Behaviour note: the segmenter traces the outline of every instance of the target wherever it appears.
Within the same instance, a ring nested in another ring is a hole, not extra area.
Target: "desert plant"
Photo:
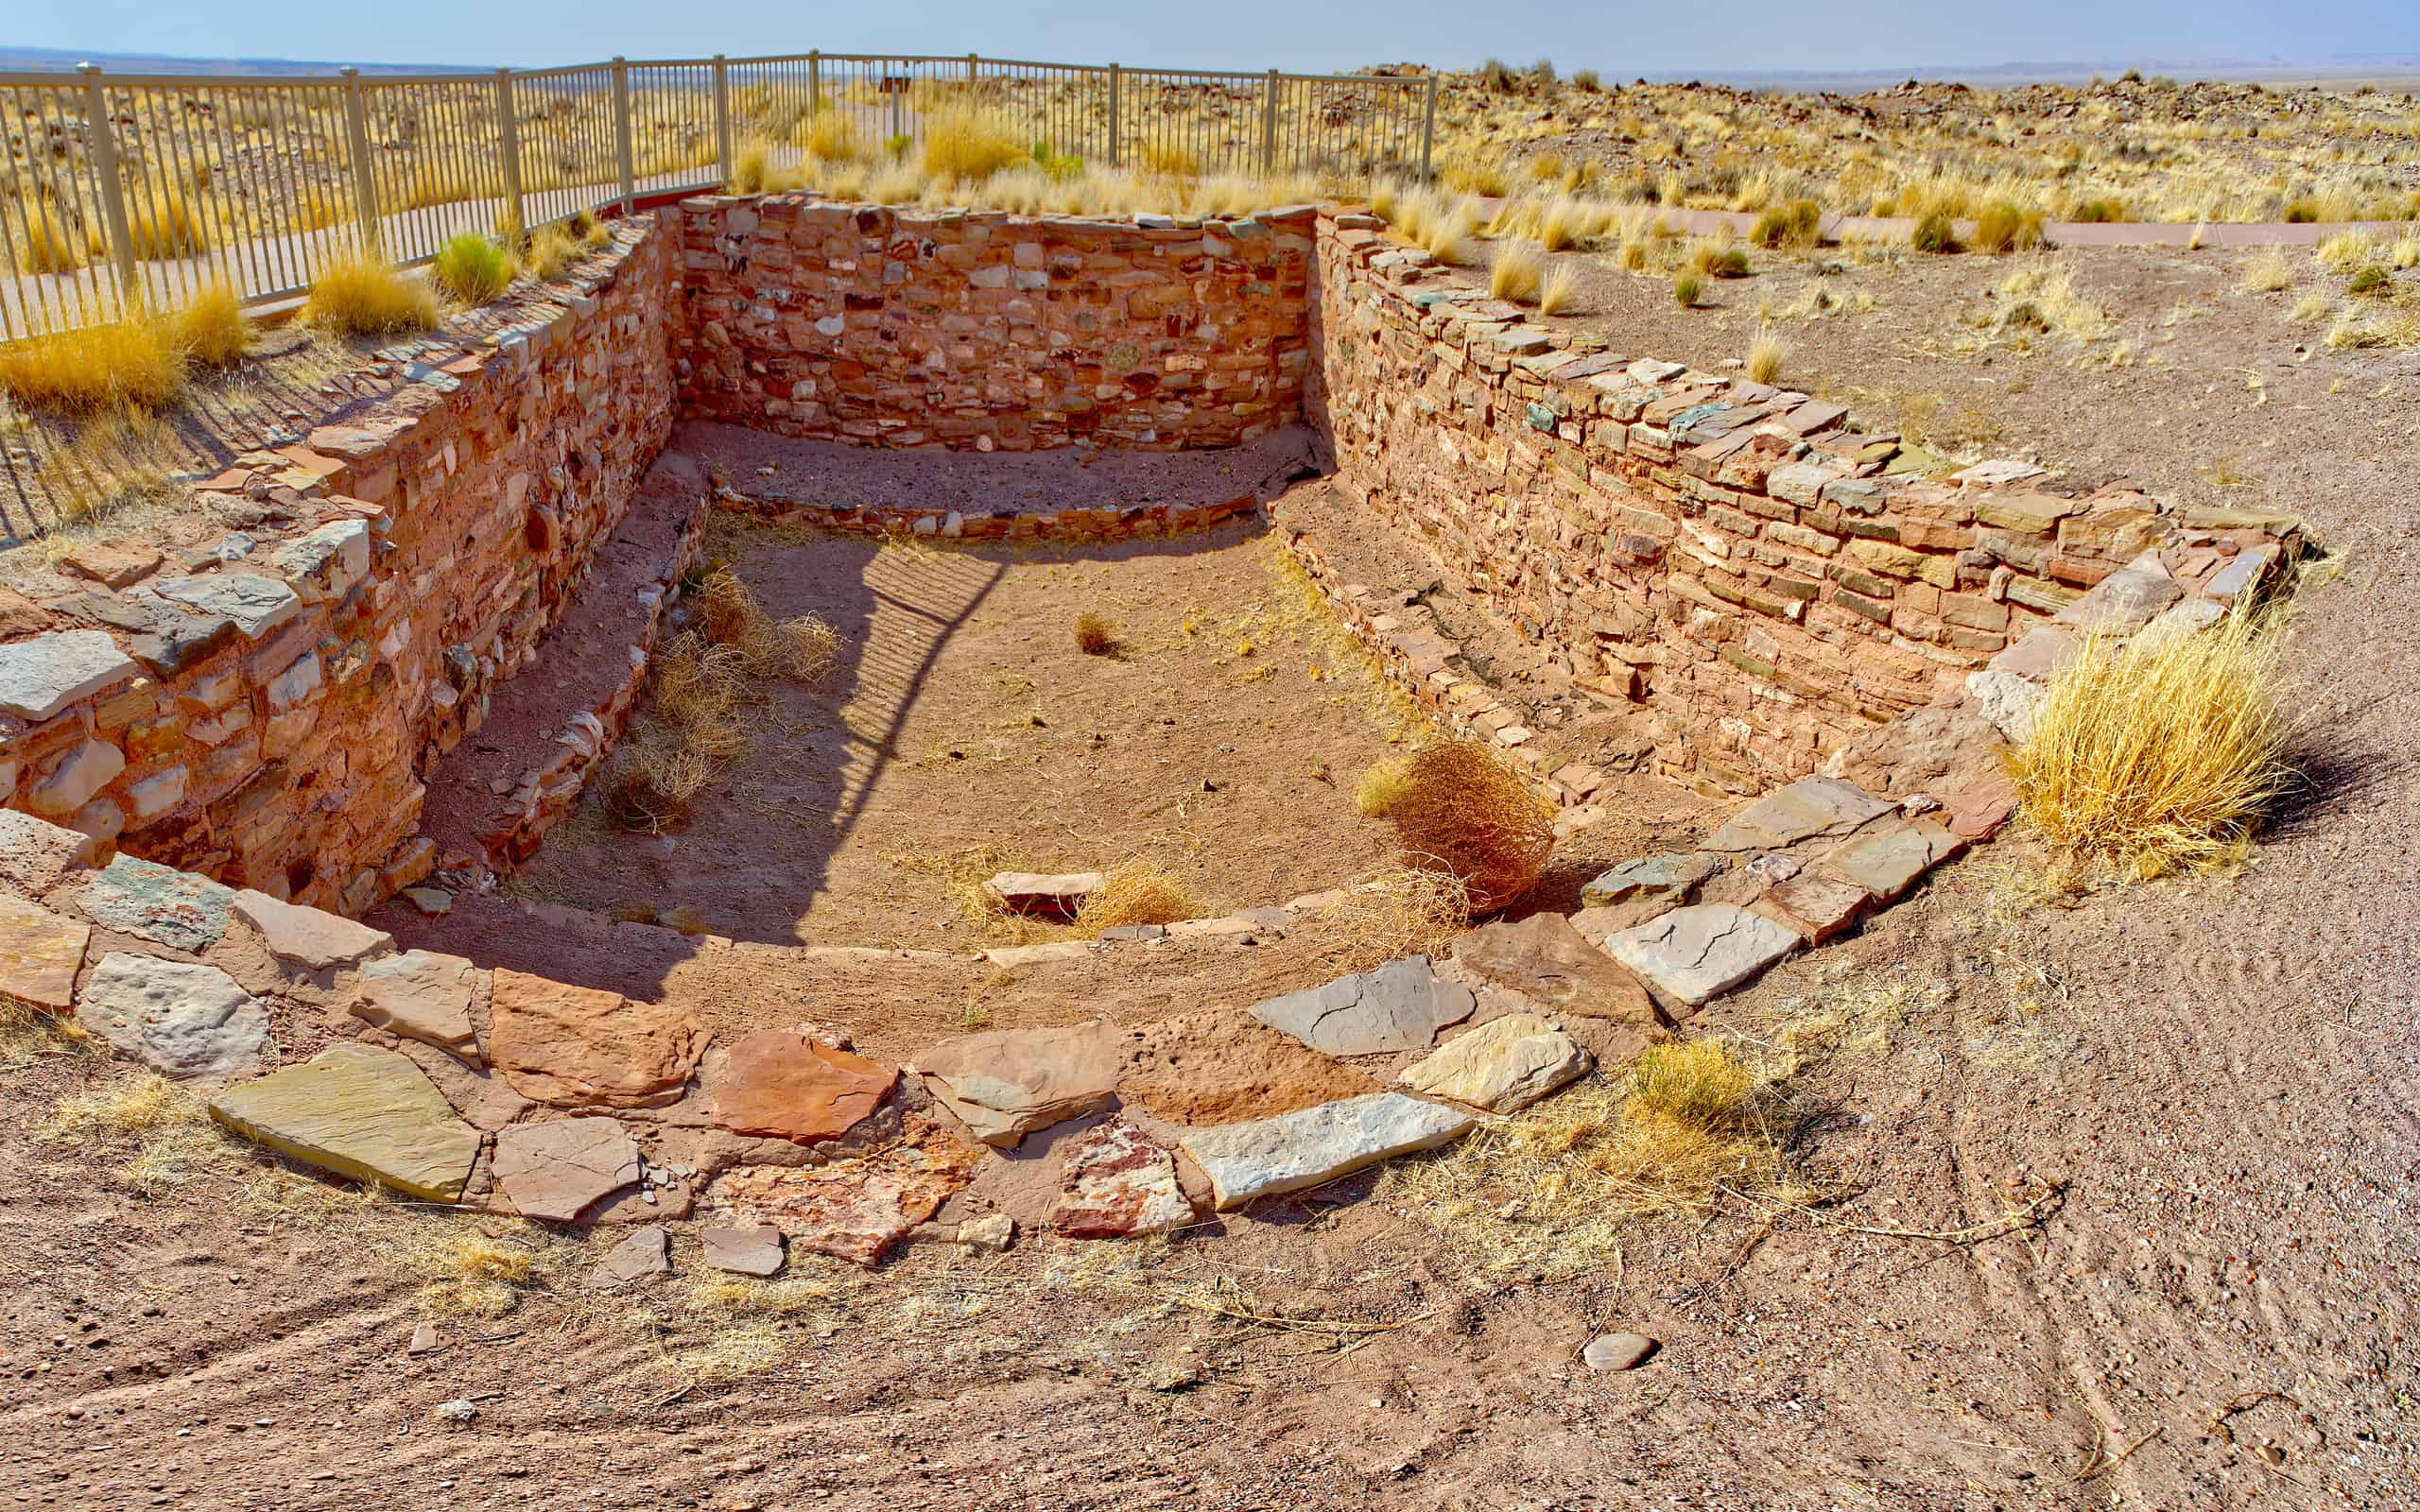
[[[808,159],[826,164],[854,162],[862,155],[862,148],[852,116],[837,109],[819,112],[810,121],[801,145]]]
[[[305,321],[335,334],[380,335],[428,329],[436,324],[438,314],[435,298],[426,287],[404,278],[381,259],[349,255],[324,266],[313,282],[303,313]]]
[[[2281,250],[2272,249],[2256,254],[2245,264],[2238,285],[2246,292],[2277,292],[2290,285],[2292,275],[2290,262]]]
[[[922,167],[929,177],[979,183],[1026,159],[1024,148],[1006,122],[994,113],[970,104],[953,103],[930,112],[924,120],[925,137],[921,157]]]
[[[1095,611],[1085,611],[1079,614],[1074,624],[1074,640],[1079,648],[1086,655],[1098,656],[1107,655],[1117,649],[1118,642],[1115,626],[1108,618]]]
[[[1695,275],[1684,273],[1675,277],[1672,286],[1675,301],[1682,309],[1694,309],[1700,304],[1703,295],[1703,284]]]
[[[612,232],[590,211],[584,209],[575,214],[570,222],[570,232],[575,239],[591,249],[601,249],[612,241]]]
[[[2048,841],[2077,859],[2108,862],[2142,879],[2229,854],[2245,840],[2291,780],[2286,758],[2292,728],[2277,703],[2277,634],[2241,607],[2205,631],[2138,635],[2120,646],[2101,637],[2088,637],[2066,666],[2052,679],[2011,763],[2023,815]]]
[[[1746,362],[1746,372],[1754,382],[1769,384],[1775,382],[1789,352],[1789,343],[1777,333],[1768,328],[1758,331],[1752,343]]]
[[[581,249],[569,230],[559,223],[542,227],[530,236],[523,253],[522,261],[527,271],[539,282],[550,282],[562,276],[580,255]]]
[[[2368,264],[2361,266],[2353,273],[2347,284],[2348,292],[2355,295],[2367,295],[2382,293],[2391,286],[2391,277],[2384,267],[2376,264]]]
[[[1536,300],[1544,275],[1544,258],[1533,243],[1507,242],[1497,248],[1490,268],[1490,292],[1496,299],[1527,303]]]
[[[1552,814],[1521,776],[1475,741],[1448,739],[1416,752],[1405,770],[1403,791],[1385,809],[1408,865],[1447,873],[1464,885],[1473,914],[1495,912],[1517,901],[1538,879],[1554,844]]]
[[[26,273],[68,273],[82,267],[91,260],[92,250],[89,238],[73,221],[60,215],[44,196],[24,200],[23,261]]]
[[[1566,263],[1557,265],[1547,275],[1541,288],[1537,302],[1540,314],[1552,316],[1567,308],[1576,297],[1580,284],[1580,276],[1576,268]]]
[[[28,408],[89,415],[125,405],[157,411],[172,404],[182,391],[186,374],[186,354],[170,321],[138,314],[116,321],[98,322],[0,346],[0,391]]]
[[[726,193],[744,196],[759,194],[766,190],[773,146],[761,138],[745,142],[735,154],[731,177],[726,185]]]
[[[1910,244],[1917,251],[1928,253],[1951,253],[1960,249],[1952,219],[1945,212],[1935,211],[1919,217],[1910,232]]]
[[[207,367],[223,367],[241,359],[250,348],[251,330],[238,299],[231,287],[223,283],[206,284],[173,318],[173,335],[181,350],[191,362]]]
[[[431,278],[441,290],[467,306],[481,306],[503,292],[517,273],[510,254],[495,242],[475,232],[466,232],[455,235],[441,247],[431,266]]]
[[[1097,937],[1104,931],[1113,927],[1170,923],[1199,916],[1202,909],[1185,885],[1171,872],[1152,862],[1138,858],[1115,866],[1104,875],[1101,885],[1085,895],[1072,923],[1073,932],[1077,936]]]
[[[1599,75],[1593,69],[1575,70],[1570,78],[1570,82],[1575,89],[1582,93],[1599,93],[1602,87]]]
[[[1983,209],[1977,216],[1974,246],[1977,250],[1995,254],[2031,249],[2039,245],[2042,239],[2043,219],[2039,212],[2025,211],[2006,202],[1996,202]]]
[[[2124,202],[2115,198],[2102,198],[2084,200],[2071,206],[2067,217],[2069,221],[2079,223],[2112,223],[2124,221],[2128,218]]]
[[[128,198],[128,230],[137,257],[164,260],[198,255],[209,249],[210,241],[207,230],[183,187],[172,184]]]
[[[1822,207],[1814,199],[1799,198],[1787,205],[1769,208],[1760,214],[1750,234],[1750,239],[1757,245],[1769,249],[1788,247],[1813,247],[1821,242]]]

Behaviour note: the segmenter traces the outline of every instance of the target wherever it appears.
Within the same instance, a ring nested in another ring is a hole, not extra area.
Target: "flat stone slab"
[[[149,586],[163,597],[172,599],[206,615],[231,619],[248,640],[257,641],[269,630],[290,619],[301,608],[301,598],[282,580],[254,573],[224,572],[198,576],[157,579]]]
[[[1186,1154],[1209,1175],[1219,1211],[1236,1209],[1257,1197],[1315,1187],[1392,1157],[1438,1147],[1468,1132],[1478,1122],[1470,1113],[1397,1092],[1378,1092],[1322,1105],[1253,1122],[1188,1130],[1179,1142]]]
[[[510,1125],[496,1132],[493,1174],[506,1199],[524,1217],[552,1221],[569,1221],[598,1201],[642,1178],[643,1169],[639,1148],[616,1120],[603,1115]]]
[[[459,1198],[480,1147],[481,1135],[457,1116],[438,1089],[408,1058],[395,1052],[361,1043],[333,1045],[309,1061],[230,1087],[212,1099],[208,1108],[215,1119],[244,1137],[310,1164],[422,1199],[452,1203]]]
[[[1457,1102],[1494,1113],[1509,1113],[1529,1107],[1586,1073],[1592,1063],[1587,1052],[1547,1020],[1531,1014],[1508,1014],[1460,1035],[1404,1071],[1398,1081],[1409,1091]]]
[[[1917,818],[1855,836],[1826,853],[1822,868],[1868,892],[1876,902],[1887,902],[1901,897],[1927,870],[1964,850],[1967,842],[1931,819]]]
[[[1172,1153],[1126,1119],[1112,1119],[1066,1139],[1061,1145],[1061,1187],[1046,1215],[1049,1228],[1062,1237],[1080,1239],[1113,1238],[1169,1230],[1191,1223],[1197,1215],[1192,1202],[1181,1188]]]
[[[233,894],[231,910],[260,933],[270,951],[282,960],[314,971],[327,971],[391,951],[395,941],[387,933],[322,910],[282,901],[248,888]]]
[[[1074,919],[1086,896],[1102,885],[1105,876],[1098,872],[1046,874],[1024,872],[999,872],[984,883],[985,895],[1008,911],[1067,919]]]
[[[2184,595],[2184,591],[2163,568],[2131,564],[2106,577],[2053,615],[2051,623],[2077,632],[2123,637],[2135,633]]]
[[[1824,943],[1852,928],[1874,902],[1864,888],[1818,871],[1807,871],[1776,882],[1749,905],[1755,912],[1793,931],[1808,946]]]
[[[470,1014],[477,988],[477,970],[469,959],[421,949],[366,961],[359,974],[353,1013],[372,1025],[441,1048],[473,1067],[482,1064]]]
[[[72,1006],[76,978],[83,961],[92,933],[90,927],[7,895],[0,895],[0,995],[56,1011]]]
[[[1607,937],[1605,949],[1658,992],[1693,1007],[1754,977],[1797,947],[1801,940],[1795,932],[1737,905],[1726,903],[1702,903],[1675,910],[1647,923]]]
[[[714,1184],[717,1211],[734,1226],[770,1225],[780,1229],[794,1246],[871,1267],[917,1225],[930,1218],[944,1201],[971,1180],[981,1154],[929,1120],[910,1114],[897,1142],[860,1159],[838,1160],[814,1167],[747,1166],[726,1174]]]
[[[1439,1029],[1466,1020],[1476,1005],[1471,988],[1438,977],[1426,955],[1413,955],[1388,963],[1372,971],[1352,973],[1314,988],[1264,1001],[1250,1009],[1253,1017],[1330,1056],[1357,1056],[1424,1048],[1432,1043]]]
[[[0,884],[26,900],[43,898],[77,871],[93,867],[98,845],[91,835],[53,824],[19,810],[0,809]]]
[[[1459,937],[1454,943],[1454,958],[1478,974],[1541,1003],[1584,1016],[1616,1020],[1653,1029],[1664,1022],[1651,998],[1634,974],[1591,944],[1569,919],[1559,914],[1541,913],[1516,922],[1486,924]]]
[[[78,700],[98,695],[136,676],[140,669],[106,630],[78,629],[50,632],[0,645],[0,710],[37,723],[47,720]]]
[[[711,1269],[760,1278],[772,1277],[782,1269],[786,1259],[782,1231],[772,1225],[757,1225],[742,1228],[707,1227],[700,1230],[703,1263]]]
[[[733,1043],[714,1085],[714,1122],[735,1132],[811,1143],[838,1138],[871,1113],[898,1080],[898,1070],[830,1046],[797,1031],[772,1030],[752,1033]]]
[[[1703,884],[1728,868],[1727,856],[1706,852],[1682,852],[1634,859],[1608,869],[1582,887],[1582,904],[1591,907],[1608,906],[1638,899],[1670,901],[1675,906],[1687,902]]]
[[[671,1274],[668,1231],[659,1225],[648,1225],[636,1229],[607,1252],[586,1280],[590,1289],[608,1290]]]
[[[1892,811],[1896,805],[1840,778],[1808,777],[1772,792],[1732,817],[1705,842],[1707,850],[1729,852],[1778,849],[1806,838],[1843,833]]]
[[[75,894],[74,903],[85,916],[102,927],[178,949],[200,954],[225,936],[231,918],[233,890],[204,877],[121,854]]]
[[[1025,1134],[1104,1108],[1113,1096],[1120,1069],[1121,1039],[1104,1023],[1070,1027],[991,1031],[942,1041],[920,1057],[916,1066],[938,1099],[986,1144],[1013,1147]]]
[[[257,1068],[268,1040],[268,1009],[223,971],[205,965],[113,952],[101,957],[77,1005],[78,1020],[123,1054],[174,1078],[229,1075]]]
[[[2012,673],[1988,669],[1969,673],[1964,684],[1966,693],[1975,702],[1976,712],[2014,746],[2023,746],[2031,737],[2035,713],[2048,693],[2043,685]]]
[[[572,986],[505,969],[494,970],[488,1057],[515,1090],[533,1100],[560,1107],[633,1108],[661,1106],[680,1099],[712,1032],[683,1009],[664,1003],[631,1003],[617,993]]]

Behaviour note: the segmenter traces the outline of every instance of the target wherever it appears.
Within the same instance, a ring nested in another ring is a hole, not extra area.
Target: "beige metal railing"
[[[864,150],[901,156],[918,148],[934,108],[970,99],[1056,157],[1168,175],[1317,173],[1429,175],[1435,123],[1436,77],[1327,76],[1137,69],[978,58],[810,54],[797,56],[630,60],[540,69],[279,77],[112,74],[88,63],[74,73],[0,73],[7,156],[0,163],[0,342],[117,317],[136,307],[169,308],[219,283],[254,304],[298,296],[323,264],[367,245],[402,266],[424,262],[459,232],[504,234],[725,182],[748,144],[765,142],[790,163],[820,116],[834,112]]]

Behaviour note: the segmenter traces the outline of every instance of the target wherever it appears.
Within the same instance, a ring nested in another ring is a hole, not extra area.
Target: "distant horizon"
[[[1907,80],[1946,84],[1986,79],[2005,84],[2063,83],[2093,77],[2115,77],[2130,69],[2175,77],[2181,82],[2250,82],[2272,78],[2339,78],[2347,83],[2382,76],[2420,80],[2420,50],[2390,50],[2366,53],[2335,53],[2321,57],[2239,57],[2175,58],[2119,56],[2092,60],[2019,60],[1992,63],[1889,63],[1852,68],[1783,69],[1748,67],[1667,68],[1612,77],[1607,81],[1626,84],[1640,77],[1654,84],[1699,82],[1717,84],[1850,82],[1880,88]],[[369,72],[477,72],[500,66],[540,68],[605,60],[608,53],[506,61],[451,62],[423,60],[307,59],[268,54],[193,54],[0,45],[0,72],[65,72],[87,60],[126,72],[194,72],[199,77],[234,73],[331,73],[347,66]],[[1468,74],[1486,60],[1435,63],[1424,59],[1374,59],[1346,69],[1413,65]],[[1135,55],[1128,66],[1175,66],[1184,60]],[[1079,63],[1107,63],[1105,58],[1052,60]],[[1576,60],[1567,72],[1591,66]]]

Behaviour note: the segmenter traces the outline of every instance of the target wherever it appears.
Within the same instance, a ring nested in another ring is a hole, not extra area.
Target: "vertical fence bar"
[[[1260,169],[1265,176],[1272,171],[1276,161],[1276,141],[1280,83],[1279,70],[1272,68],[1267,72],[1264,94],[1261,134]]]
[[[715,136],[720,175],[727,188],[735,175],[730,112],[727,60],[724,55],[718,53],[712,59],[712,87]]]
[[[1439,97],[1439,75],[1433,72],[1428,75],[1420,149],[1420,172],[1423,181],[1429,181],[1433,180],[1432,158],[1436,118]]]
[[[822,94],[821,83],[821,50],[811,50],[807,59],[807,83],[810,119],[821,112],[822,101]]]
[[[621,212],[625,216],[632,214],[634,207],[634,170],[631,118],[627,60],[617,54],[611,61]]]
[[[519,142],[511,73],[509,68],[498,68],[495,80],[498,140],[501,161],[505,207],[509,226],[515,236],[526,235],[528,228],[525,214]]]
[[[1118,63],[1113,61],[1108,70],[1107,133],[1108,143],[1106,156],[1112,167],[1115,168],[1121,165],[1119,116],[1122,68]]]
[[[85,78],[87,94],[86,114],[87,133],[99,189],[112,260],[120,282],[120,301],[123,307],[141,299],[133,246],[117,163],[114,134],[97,64],[80,63],[78,72]]]
[[[979,55],[971,51],[967,56],[968,82],[971,89],[977,84],[979,76]]]
[[[364,252],[373,251],[379,247],[379,198],[370,152],[363,85],[357,68],[346,67],[340,71],[345,80],[345,112],[349,152],[354,189],[355,214]]]

